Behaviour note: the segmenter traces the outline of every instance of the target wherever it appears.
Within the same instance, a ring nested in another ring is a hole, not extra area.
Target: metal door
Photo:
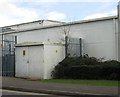
[[[16,75],[17,77],[21,77],[28,78],[29,76],[28,67],[29,69],[29,64],[28,53],[29,55],[28,51],[28,47],[16,47]]]
[[[43,70],[44,72],[43,63],[43,58],[44,60],[43,51],[43,46],[19,46],[21,47],[16,47],[16,75],[17,77],[30,78],[36,78],[43,79]]]
[[[29,70],[29,77],[32,78],[36,78],[43,79],[44,67],[43,66],[44,54],[44,50],[43,52],[44,47],[42,46],[33,46],[29,47],[28,51],[29,49],[29,68],[28,66]]]

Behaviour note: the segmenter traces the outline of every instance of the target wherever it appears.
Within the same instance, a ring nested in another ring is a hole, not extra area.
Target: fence
[[[82,39],[80,38],[72,38],[66,37],[65,41],[66,39],[66,47],[65,45],[66,51],[66,56],[73,57],[78,57],[82,55]]]
[[[16,38],[14,37],[16,36],[6,35],[1,35],[2,39],[1,38],[2,43],[1,47],[2,46],[0,49],[2,49],[1,52],[2,54],[0,60],[2,60],[2,65],[1,63],[2,68],[1,66],[2,70],[2,76],[15,76],[15,46],[14,48]]]

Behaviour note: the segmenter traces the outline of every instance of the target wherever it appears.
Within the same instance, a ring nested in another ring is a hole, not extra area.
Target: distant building
[[[83,40],[80,48],[80,52],[83,56],[83,54],[87,54],[91,56],[99,58],[103,58],[106,60],[116,60],[120,61],[120,56],[118,56],[119,51],[120,49],[118,45],[120,45],[118,41],[119,36],[118,33],[118,20],[116,16],[111,16],[113,17],[108,17],[89,20],[85,20],[81,21],[73,22],[68,23],[55,21],[47,20],[43,20],[31,22],[20,24],[3,27],[3,33],[6,35],[15,35],[17,36],[16,55],[16,75],[17,77],[38,78],[43,79],[47,79],[51,78],[51,72],[55,66],[56,65],[65,58],[65,44],[66,42],[65,37],[67,36],[70,38],[79,39]],[[72,47],[71,52],[74,52],[77,56],[79,49],[73,49]],[[73,51],[78,50],[75,52]]]

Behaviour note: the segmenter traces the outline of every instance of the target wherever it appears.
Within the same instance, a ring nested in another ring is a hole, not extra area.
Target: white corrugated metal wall
[[[74,22],[73,25],[70,26],[70,30],[69,35],[71,37],[78,38],[82,38],[83,45],[82,52],[84,54],[88,54],[88,55],[100,58],[102,57],[106,59],[107,60],[111,59],[118,60],[118,48],[117,50],[118,44],[118,33],[116,25],[117,23],[117,19],[115,18],[110,18],[112,19],[107,19],[96,21],[80,23],[75,24]],[[56,43],[56,42],[60,43],[64,43],[65,41],[65,35],[63,29],[63,27],[54,27],[50,28],[47,28],[36,30],[27,31],[23,32],[13,33],[18,36],[18,43],[27,42],[41,42]]]

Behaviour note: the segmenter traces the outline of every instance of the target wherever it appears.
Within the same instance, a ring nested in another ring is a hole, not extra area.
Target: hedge
[[[103,62],[102,61],[98,59],[93,57],[84,56],[82,57],[70,58],[66,58],[61,62],[57,65],[52,73],[53,78],[59,78],[76,79],[99,79],[116,80],[120,80],[119,73],[120,75],[120,63],[118,61],[112,60],[107,61]]]
[[[112,80],[116,80],[120,79],[119,77],[120,71],[120,66],[118,67],[106,66],[102,66],[98,65],[100,66],[81,66],[77,67],[79,66],[73,67],[72,66],[69,70],[69,74],[68,72],[64,72],[65,74],[68,74],[68,76],[66,75],[65,76],[69,78],[78,79],[105,79]]]

